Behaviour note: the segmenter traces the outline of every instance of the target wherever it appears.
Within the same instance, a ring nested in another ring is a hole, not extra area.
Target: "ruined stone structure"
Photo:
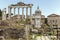
[[[32,16],[31,18],[32,14],[32,8],[33,4],[26,4],[22,2],[18,2],[20,3],[10,5],[9,7],[8,5],[8,11],[9,15],[8,19],[11,19],[11,10],[14,8],[14,17],[16,13],[15,11],[17,11],[15,9],[18,8],[18,14],[17,18],[20,19],[20,8],[22,8],[22,19],[24,19],[24,9],[26,9],[26,19],[28,15],[28,8],[31,8],[29,9],[30,11],[30,18],[32,21]]]
[[[30,20],[32,20],[32,8],[33,4],[26,4],[22,2],[18,2],[17,4],[12,4],[8,6],[8,18],[6,18],[10,20],[12,18],[11,15],[12,9],[14,9],[14,17],[16,13],[16,9],[18,9],[18,12],[17,19],[20,19],[21,18],[20,13],[20,8],[22,8],[22,19],[24,19],[25,17],[24,13],[24,9],[26,9],[26,18],[28,17],[28,10],[30,10]],[[1,12],[3,12],[2,16],[2,20],[6,20],[5,16],[6,14],[6,9],[5,9]]]

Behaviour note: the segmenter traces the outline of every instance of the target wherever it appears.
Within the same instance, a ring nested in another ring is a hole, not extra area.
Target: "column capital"
[[[16,9],[16,7],[13,8]]]
[[[24,9],[24,7],[21,8]]]
[[[13,8],[11,7],[7,7],[11,9]]]
[[[15,6],[14,9],[16,8]]]
[[[30,9],[32,8],[31,6]]]
[[[29,7],[32,8],[32,6]]]

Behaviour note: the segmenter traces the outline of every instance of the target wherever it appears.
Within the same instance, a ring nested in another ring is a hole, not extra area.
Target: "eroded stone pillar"
[[[19,13],[20,9],[19,11],[20,8],[18,8],[18,17],[16,18],[20,19],[20,14]]]
[[[32,7],[30,7],[30,20],[32,23]]]
[[[17,8],[14,8],[14,17],[15,15],[15,9]]]
[[[22,19],[24,19],[24,6],[22,9]]]
[[[11,19],[11,9],[13,8],[9,7],[8,8],[8,19]]]
[[[26,18],[28,18],[28,6],[26,9]]]
[[[18,16],[19,14],[19,9],[21,8],[18,8]]]

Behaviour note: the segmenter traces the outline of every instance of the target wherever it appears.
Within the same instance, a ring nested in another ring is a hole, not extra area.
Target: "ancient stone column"
[[[4,14],[3,16],[4,12],[2,9],[2,21],[3,19]]]
[[[26,9],[26,18],[28,18],[28,6]]]
[[[32,23],[32,7],[30,7],[30,20]]]
[[[2,20],[6,20],[6,9],[5,7],[2,11]]]
[[[15,9],[17,8],[14,8],[14,17],[15,15]]]
[[[13,8],[8,7],[8,19],[11,19],[11,9]]]
[[[22,9],[22,19],[24,19],[24,6]]]
[[[21,8],[18,8],[18,14],[17,18],[20,19],[19,10]]]
[[[19,14],[19,9],[21,8],[18,8],[18,16]]]

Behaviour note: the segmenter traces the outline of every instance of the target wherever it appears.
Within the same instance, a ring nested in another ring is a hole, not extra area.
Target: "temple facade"
[[[47,17],[47,19],[48,25],[54,28],[58,28],[56,27],[60,28],[60,15],[54,14],[54,13],[50,15]]]
[[[30,10],[29,12],[30,12],[30,20],[32,20],[32,17],[31,16],[32,16],[32,6],[33,6],[33,4],[26,4],[22,2],[18,2],[17,4],[12,4],[8,6],[8,18],[7,19],[15,18],[16,17],[18,19],[22,18],[23,19],[25,18],[24,11],[26,11],[26,19],[28,15],[28,10]],[[4,13],[2,13],[2,16],[6,15],[6,9],[2,10],[2,12],[4,12]],[[13,9],[13,15],[14,15],[13,17],[11,16],[12,10]],[[22,11],[22,15],[20,14],[20,9],[22,9],[21,11]],[[17,15],[16,15],[16,9],[18,9],[18,11],[17,11]],[[4,19],[4,20],[6,20],[4,17],[2,17],[2,20]],[[24,10],[24,9],[26,9]],[[3,14],[5,14],[3,15]],[[15,17],[14,16],[15,16]],[[17,17],[16,16],[17,16]]]

